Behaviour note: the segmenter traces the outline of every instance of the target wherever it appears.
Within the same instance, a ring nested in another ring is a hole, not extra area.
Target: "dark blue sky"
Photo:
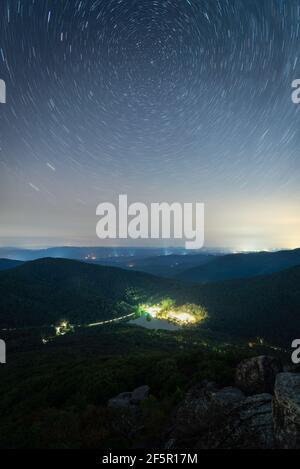
[[[300,1],[254,0],[0,0],[0,77],[6,81],[8,104],[0,106],[0,244],[42,245],[53,244],[97,244],[95,207],[102,201],[114,201],[119,193],[126,193],[132,201],[149,202],[206,202],[206,246],[227,246],[241,250],[300,246],[300,156],[300,107],[291,102],[291,82],[300,76]]]

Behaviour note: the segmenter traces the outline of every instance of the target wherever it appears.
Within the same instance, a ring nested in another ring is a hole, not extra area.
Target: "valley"
[[[25,263],[15,268],[0,272],[0,328],[47,327],[65,320],[74,325],[87,325],[111,320],[136,313],[143,304],[158,304],[169,298],[179,308],[183,308],[187,305],[194,305],[207,315],[206,320],[195,326],[251,340],[259,337],[268,342],[283,346],[290,346],[300,330],[300,296],[299,291],[300,267],[297,266],[268,275],[236,280],[230,280],[202,285],[184,282],[170,278],[161,278],[141,272],[129,271],[114,267],[94,265],[71,260],[46,258]]]
[[[300,266],[284,269],[268,275],[203,284],[191,283],[177,279],[157,276],[147,273],[67,259],[43,258],[11,266],[7,265],[0,273],[0,319],[1,339],[5,340],[7,351],[7,363],[0,366],[0,448],[88,448],[92,449],[146,447],[151,444],[163,445],[164,436],[175,410],[191,387],[207,381],[226,388],[234,385],[236,368],[242,360],[263,355],[276,357],[291,369],[291,344],[300,330]],[[146,386],[151,391],[140,411],[142,430],[135,432],[136,423],[130,414],[108,406],[109,400],[119,394]],[[295,364],[293,371],[299,371]]]

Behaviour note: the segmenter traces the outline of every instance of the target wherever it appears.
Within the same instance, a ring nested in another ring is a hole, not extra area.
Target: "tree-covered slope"
[[[134,303],[135,291],[143,298],[143,294],[147,296],[164,292],[169,293],[177,290],[177,283],[172,281],[164,281],[146,274],[126,271],[121,269],[88,264],[64,259],[52,259],[48,258],[26,263],[16,269],[0,273],[0,327],[22,327],[48,325],[65,318],[77,324],[110,319],[123,313],[128,314],[131,310],[122,309],[120,302],[127,301],[129,306]]]
[[[20,261],[8,259],[0,259],[0,271],[4,271],[7,270],[12,269],[21,265],[22,265],[22,262]]]
[[[300,267],[295,267],[272,275],[243,280],[198,286],[198,299],[207,309],[210,317],[209,324],[213,329],[244,337],[254,337],[258,336],[276,343],[284,344],[290,347],[292,339],[300,338]]]

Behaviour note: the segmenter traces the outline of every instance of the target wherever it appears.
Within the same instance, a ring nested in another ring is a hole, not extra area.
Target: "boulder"
[[[166,449],[181,447],[194,448],[200,435],[207,436],[211,428],[222,424],[222,422],[245,397],[243,393],[238,389],[234,388],[226,388],[219,390],[214,383],[202,382],[195,386],[187,392],[184,400],[178,407],[176,411],[171,424],[167,431],[167,438]]]
[[[214,448],[231,449],[270,449],[274,448],[274,438],[272,408],[272,395],[268,394],[260,394],[246,398],[235,410],[235,411],[225,423],[223,428],[213,436],[214,444]]]
[[[138,388],[137,388],[132,392],[126,392],[122,393],[115,397],[110,399],[108,402],[108,407],[121,408],[135,409],[145,400],[149,397],[150,390],[149,386],[143,386]]]
[[[127,408],[131,407],[131,393],[125,392],[124,392],[115,397],[110,399],[108,402],[108,407],[121,408]]]
[[[141,386],[133,391],[131,395],[131,403],[135,405],[138,405],[149,397],[150,389],[150,387],[148,386]]]
[[[235,382],[236,386],[244,391],[248,395],[264,393],[268,393],[272,394],[274,391],[274,387],[277,374],[282,372],[282,365],[277,358],[269,356],[261,356],[245,360],[239,364],[236,370],[236,375]]]
[[[235,449],[239,448],[248,449],[256,449],[274,448],[272,409],[272,396],[268,394],[262,394],[246,398],[239,389],[230,387],[218,390],[213,383],[209,383],[204,386],[200,385],[191,389],[187,394],[183,403],[179,405],[168,433],[165,449]]]
[[[275,438],[277,447],[281,449],[300,449],[300,374],[292,373],[281,373],[276,377],[275,392],[273,403],[273,413]]]

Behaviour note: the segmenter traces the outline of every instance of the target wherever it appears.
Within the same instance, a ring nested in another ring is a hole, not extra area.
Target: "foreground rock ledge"
[[[281,363],[277,358],[269,356],[260,356],[242,361],[237,367],[235,381],[237,387],[242,390],[248,395],[267,393],[273,394],[275,382],[277,374],[283,371]]]
[[[281,373],[277,375],[275,387],[275,393],[273,401],[273,413],[275,438],[277,447],[283,449],[300,449],[300,374],[286,373]]]
[[[246,398],[239,389],[233,388],[216,389],[214,384],[204,382],[188,392],[183,402],[178,408],[168,435],[165,449],[181,449],[185,448],[208,449],[270,449],[274,447],[272,409],[272,396],[268,394],[257,395]]]

